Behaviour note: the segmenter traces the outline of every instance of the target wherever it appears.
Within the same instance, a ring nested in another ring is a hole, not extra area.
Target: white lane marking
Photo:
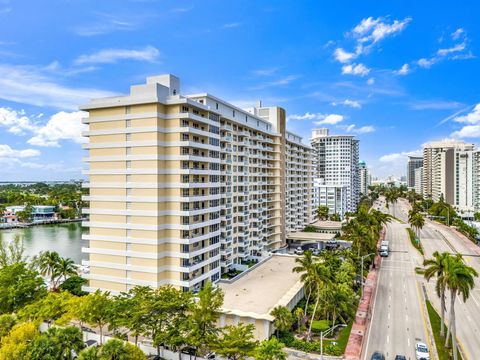
[[[408,347],[410,347],[410,338],[407,338]]]
[[[389,343],[389,335],[387,335],[387,343]]]
[[[406,315],[406,320],[408,323],[408,315]]]
[[[390,320],[390,312],[388,312],[388,320]]]

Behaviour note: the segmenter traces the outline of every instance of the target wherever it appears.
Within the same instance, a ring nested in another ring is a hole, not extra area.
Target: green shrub
[[[330,321],[326,320],[314,320],[312,326],[312,331],[319,333],[327,330],[331,327],[330,325]]]

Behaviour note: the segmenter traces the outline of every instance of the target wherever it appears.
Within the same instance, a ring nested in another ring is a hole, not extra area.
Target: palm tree
[[[278,305],[280,306],[276,306],[271,312],[270,315],[274,317],[274,323],[273,323],[276,329],[277,334],[277,336],[279,332],[284,332],[289,330],[292,326],[294,321],[293,316],[289,308],[282,306]]]
[[[409,222],[412,228],[414,228],[415,232],[416,232],[417,238],[420,238],[420,231],[423,227],[425,225],[425,221],[423,215],[417,212],[416,212],[409,215]]]
[[[49,277],[52,285],[54,281],[57,268],[60,260],[60,256],[57,252],[53,251],[43,251],[34,260],[38,268],[41,275]]]
[[[446,287],[445,278],[445,268],[447,259],[452,256],[448,252],[440,253],[435,251],[432,258],[424,260],[423,264],[424,268],[416,270],[418,273],[423,274],[424,278],[428,281],[434,277],[436,278],[436,285],[435,287],[437,295],[440,299],[441,303],[441,324],[440,335],[443,336],[445,335],[445,294]]]
[[[461,255],[447,258],[444,276],[446,285],[450,291],[450,304],[449,327],[448,333],[451,333],[454,360],[457,360],[457,345],[456,334],[455,311],[455,301],[457,294],[462,296],[464,303],[468,298],[471,290],[475,286],[474,278],[478,276],[477,270],[465,264]],[[449,335],[447,332],[446,342],[445,346],[448,346]]]
[[[54,284],[54,289],[57,289],[58,285],[58,283],[63,277],[63,281],[67,279],[67,277],[77,275],[77,269],[75,263],[72,259],[68,258],[60,258],[57,264],[56,265],[55,274],[57,278]]]
[[[308,339],[311,339],[311,332],[313,323],[321,296],[321,290],[325,285],[330,283],[330,273],[328,269],[321,263],[316,263],[313,270],[312,275],[312,280],[314,288],[316,295],[316,300],[311,319],[307,336]]]
[[[307,295],[305,307],[305,317],[309,316],[308,315],[308,308],[310,297],[312,293],[312,277],[315,261],[311,251],[305,251],[302,257],[296,258],[295,261],[298,265],[291,270],[294,272],[302,274],[300,279],[304,284],[305,290],[307,291]]]

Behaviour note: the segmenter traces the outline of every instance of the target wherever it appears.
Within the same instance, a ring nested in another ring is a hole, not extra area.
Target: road
[[[371,320],[367,336],[367,343],[364,353],[364,359],[369,360],[374,351],[382,351],[387,359],[394,359],[395,355],[404,355],[409,359],[415,359],[414,345],[416,337],[425,341],[427,337],[425,315],[422,311],[422,306],[418,281],[414,269],[422,263],[423,259],[411,245],[406,229],[408,225],[393,221],[387,225],[386,239],[390,244],[390,256],[383,259],[379,273],[377,289]],[[385,208],[379,207],[383,211],[388,212]]]
[[[478,256],[476,245],[458,234],[451,229],[434,221],[426,220],[426,224],[420,233],[421,242],[425,251],[425,257],[430,258],[434,251],[447,252],[454,254],[459,253],[463,254],[467,264],[473,267],[480,273],[480,259]],[[480,358],[480,280],[477,278],[475,282],[475,287],[466,303],[457,296],[455,307],[457,324],[457,335],[460,344],[468,360],[472,360]],[[440,311],[440,301],[436,294],[434,289],[435,281],[431,280],[426,286],[428,296],[437,310]],[[396,207],[396,214],[397,218],[405,219],[409,209],[409,205],[407,201],[401,199]],[[449,301],[447,295],[447,315],[448,313]]]

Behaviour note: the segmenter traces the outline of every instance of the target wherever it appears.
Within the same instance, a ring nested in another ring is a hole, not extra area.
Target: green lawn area
[[[327,320],[314,320],[312,326],[312,330],[315,332],[321,333],[320,332],[328,330],[331,326],[329,321]]]
[[[324,340],[324,346],[325,346],[332,343],[332,342],[336,342],[337,343],[337,347],[340,348],[342,355],[345,351],[352,327],[353,323],[353,320],[350,322],[347,327],[343,328],[340,332],[337,340]]]
[[[406,229],[409,235],[410,240],[413,247],[414,246],[423,256],[424,254],[424,252],[420,242],[417,242],[416,237],[412,229],[410,228],[408,228]]]
[[[440,332],[441,320],[439,315],[434,308],[428,299],[426,302],[428,314],[429,316],[432,329],[438,354],[439,360],[449,360],[453,358],[451,354],[452,350],[444,348],[445,340],[445,336],[440,336]],[[463,359],[459,351],[458,353],[458,359]],[[445,325],[445,332],[447,331],[447,327]]]

